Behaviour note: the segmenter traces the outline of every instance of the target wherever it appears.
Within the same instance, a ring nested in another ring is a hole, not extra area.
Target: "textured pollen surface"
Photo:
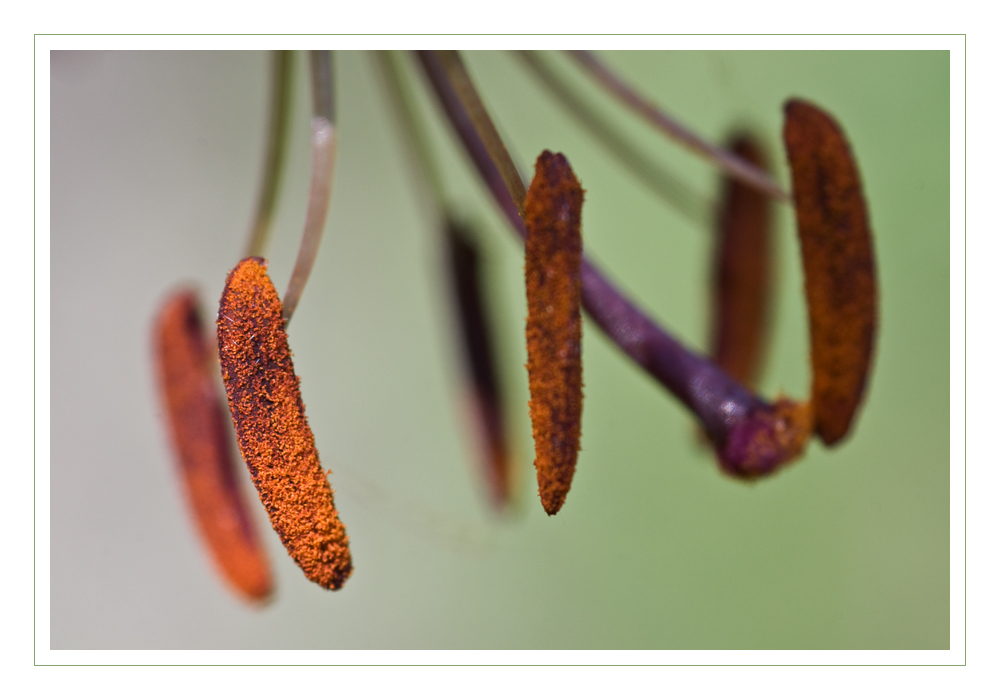
[[[312,433],[307,422],[282,317],[282,305],[266,270],[266,262],[259,258],[247,258],[228,275],[218,317],[219,345],[222,370],[240,448],[271,522],[288,551],[310,580],[330,590],[340,589],[352,571],[349,542],[334,505],[332,491],[320,464]]]
[[[760,368],[770,309],[771,254],[770,205],[766,195],[733,178],[726,178],[717,227],[716,253],[713,286],[714,303],[712,347],[712,356],[718,365],[736,379],[751,388],[755,385]],[[763,155],[753,140],[744,136],[735,140],[730,147],[733,153],[764,169]]]
[[[871,234],[859,175],[849,145],[837,124],[828,114],[805,102],[793,100],[786,104],[784,138],[791,168],[799,236],[801,244],[809,309],[813,375],[812,400],[816,432],[827,445],[834,444],[846,435],[865,390],[873,348],[876,320],[876,284]]]
[[[253,528],[247,504],[240,492],[224,407],[213,375],[216,371],[214,349],[206,341],[195,295],[189,291],[181,291],[170,297],[164,305],[155,323],[154,340],[161,395],[166,411],[171,438],[186,490],[188,501],[203,540],[219,570],[230,585],[251,601],[263,602],[272,591],[272,577],[266,556]]]
[[[535,462],[541,502],[548,515],[558,513],[571,486],[579,449],[582,411],[581,320],[581,286],[580,269],[582,256],[581,215],[583,191],[564,156],[545,151],[537,159],[535,176],[527,192],[524,219],[527,232],[525,266],[528,312],[526,329],[530,399],[529,404],[535,447]]]

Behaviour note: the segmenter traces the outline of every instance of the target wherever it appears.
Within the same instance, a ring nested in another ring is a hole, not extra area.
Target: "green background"
[[[765,140],[779,180],[788,185],[780,144],[781,104],[792,95],[813,101],[837,116],[854,147],[868,198],[879,269],[881,323],[869,395],[851,439],[831,451],[814,441],[804,459],[770,479],[749,486],[722,476],[684,409],[585,321],[583,448],[568,501],[557,517],[547,518],[535,496],[523,340],[524,299],[520,248],[435,116],[435,141],[457,209],[476,225],[485,251],[520,479],[517,504],[505,516],[490,512],[462,413],[462,388],[442,276],[439,241],[387,107],[372,57],[354,52],[337,56],[337,93],[340,147],[330,219],[315,270],[289,331],[307,411],[351,541],[356,570],[342,592],[325,592],[304,579],[253,502],[275,569],[277,594],[264,610],[245,606],[216,578],[188,516],[161,420],[149,348],[152,318],[167,293],[184,281],[198,285],[211,318],[226,275],[241,255],[259,174],[267,95],[267,56],[262,53],[53,53],[51,73],[51,646],[64,648],[621,648],[931,648],[949,648],[949,58],[946,52],[630,52],[605,55],[609,63],[701,135],[719,142],[734,128],[751,127]],[[584,247],[623,288],[688,345],[705,347],[711,226],[682,216],[632,178],[508,54],[467,52],[466,61],[515,157],[527,171],[542,148],[566,153],[586,190]],[[804,297],[790,208],[778,211],[778,298],[763,393],[805,397],[809,387]],[[279,292],[288,281],[303,220],[308,178],[308,100],[300,61],[291,159],[268,257]],[[697,191],[708,213],[718,174],[611,103],[561,55],[549,61],[642,149]]]

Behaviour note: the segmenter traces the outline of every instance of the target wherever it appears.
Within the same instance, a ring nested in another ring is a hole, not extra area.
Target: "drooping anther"
[[[332,490],[321,467],[313,436],[307,421],[282,316],[282,304],[267,273],[267,264],[262,258],[247,258],[229,273],[221,300],[217,325],[222,372],[241,451],[274,528],[290,554],[308,578],[326,589],[339,590],[353,571],[348,537],[335,509]]]
[[[527,232],[525,247],[525,272],[528,307],[526,328],[530,398],[529,404],[535,447],[535,463],[541,502],[549,516],[559,511],[571,486],[579,449],[583,398],[581,352],[581,262],[582,258],[581,213],[584,192],[563,155],[545,151],[537,158],[535,176],[527,192],[524,221]]]

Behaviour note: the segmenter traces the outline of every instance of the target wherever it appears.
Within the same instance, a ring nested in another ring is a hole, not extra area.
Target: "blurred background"
[[[881,290],[881,322],[869,395],[851,438],[831,451],[814,441],[804,458],[773,478],[747,485],[722,476],[681,405],[642,373],[588,321],[584,324],[584,407],[582,449],[572,490],[560,514],[547,518],[535,495],[523,338],[524,300],[521,250],[428,100],[424,101],[449,191],[482,245],[519,475],[516,504],[505,514],[491,510],[467,425],[439,238],[413,177],[372,56],[346,51],[335,58],[339,149],[331,212],[320,254],[289,332],[307,412],[352,548],[356,571],[342,591],[330,594],[307,581],[286,553],[244,477],[275,570],[276,595],[265,609],[245,605],[217,576],[190,521],[159,407],[151,355],[151,322],[166,295],[183,283],[195,285],[212,320],[225,278],[245,246],[263,155],[270,64],[266,52],[221,52],[52,52],[51,59],[51,646],[57,649],[341,648],[372,649],[690,648],[943,649],[949,646],[949,60],[948,52],[630,52],[602,54],[609,64],[700,134],[720,143],[733,129],[752,128],[765,142],[779,182],[789,184],[780,143],[783,101],[794,95],[817,103],[840,120],[861,167],[875,238]],[[586,190],[583,233],[587,253],[654,316],[691,347],[706,347],[712,211],[718,173],[610,102],[562,55],[544,57],[633,142],[692,189],[690,216],[665,203],[632,177],[548,93],[515,55],[466,51],[465,60],[514,156],[527,172],[541,149],[565,152]],[[809,388],[806,314],[792,211],[776,210],[779,274],[771,345],[761,393],[806,397]],[[299,56],[290,158],[267,257],[275,284],[283,292],[296,255],[308,190],[308,100],[304,60]]]

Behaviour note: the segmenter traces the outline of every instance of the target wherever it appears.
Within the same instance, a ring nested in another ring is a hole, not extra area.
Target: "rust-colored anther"
[[[456,222],[449,220],[445,234],[453,295],[457,312],[457,322],[467,378],[471,420],[478,437],[480,456],[493,505],[500,510],[510,504],[512,493],[512,471],[503,416],[503,404],[484,293],[479,251],[470,234]]]
[[[876,285],[873,248],[866,207],[858,171],[848,143],[836,122],[826,113],[806,102],[791,99],[785,106],[784,138],[791,168],[799,236],[801,244],[809,309],[812,368],[813,373],[812,396],[815,431],[827,445],[835,444],[847,434],[858,406],[864,394],[871,361],[876,324]]]
[[[720,367],[748,387],[753,388],[759,374],[770,316],[772,255],[770,201],[766,195],[734,178],[728,176],[724,181],[721,205],[718,213],[715,261],[713,273],[713,322],[711,356]],[[730,151],[766,172],[766,166],[762,151],[749,136],[741,136],[731,142]]]
[[[167,299],[156,320],[154,330],[155,356],[162,400],[166,411],[170,434],[191,510],[202,538],[213,560],[227,582],[242,595],[253,602],[265,602],[272,590],[272,577],[264,550],[256,534],[246,501],[240,492],[225,409],[216,384],[217,369],[215,347],[206,341],[195,293],[184,289]]]
[[[526,328],[530,398],[529,404],[535,447],[535,462],[541,502],[546,512],[551,516],[559,511],[571,486],[579,449],[583,398],[581,354],[581,284],[580,269],[582,256],[581,213],[584,192],[563,155],[544,151],[536,161],[535,176],[527,192],[524,219],[527,234],[525,246],[525,269],[528,309]]]
[[[260,258],[247,258],[229,273],[221,300],[217,324],[223,377],[242,454],[274,528],[290,554],[311,581],[332,591],[341,588],[353,570],[348,538],[334,506],[333,493],[320,464],[312,433],[307,422],[282,316],[282,305],[267,272],[267,262]]]

